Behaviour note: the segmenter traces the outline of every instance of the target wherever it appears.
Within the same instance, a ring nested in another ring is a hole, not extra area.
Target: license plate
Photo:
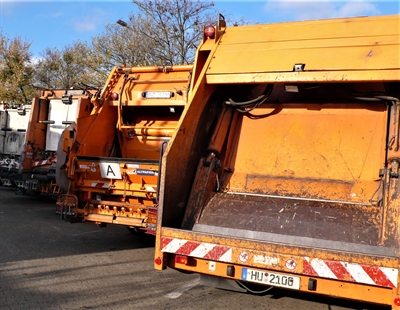
[[[299,290],[300,288],[300,277],[276,273],[245,268],[242,268],[242,280],[274,286],[287,288]]]

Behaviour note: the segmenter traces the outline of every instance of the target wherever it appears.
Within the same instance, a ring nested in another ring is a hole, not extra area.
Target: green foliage
[[[32,97],[38,92],[31,86],[31,82],[34,70],[31,64],[31,58],[32,56],[29,50],[31,43],[22,40],[18,37],[11,39],[8,38],[2,34],[0,34],[0,101],[17,104],[29,104]]]
[[[65,46],[61,51],[56,48],[51,49],[49,48],[45,49],[35,67],[34,81],[36,87],[52,89],[63,88],[73,88],[78,89],[90,87],[100,87],[103,83],[102,79],[99,80],[95,71],[89,66],[91,50],[87,43],[79,41],[77,41],[70,45]]]

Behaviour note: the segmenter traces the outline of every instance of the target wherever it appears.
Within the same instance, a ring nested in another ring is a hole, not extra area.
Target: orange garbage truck
[[[247,290],[257,284],[260,291],[275,287],[366,302],[400,309],[399,264],[400,218],[399,177],[400,155],[399,141],[400,109],[400,15],[351,18],[228,27],[221,16],[217,25],[204,27],[204,38],[197,51],[187,106],[178,128],[163,156],[154,265],[158,271],[169,267],[186,272],[198,273],[203,283]]]
[[[63,130],[75,122],[78,115],[82,115],[89,114],[91,108],[89,98],[97,91],[90,89],[59,89],[55,90],[41,90],[40,96],[32,99],[31,111],[22,154],[20,168],[20,180],[16,182],[18,187],[17,194],[37,194],[50,195],[56,197],[61,193],[60,187],[56,183],[56,177],[57,147]],[[82,105],[80,99],[83,99]]]
[[[18,179],[19,175],[20,157],[23,150],[25,139],[26,131],[28,124],[30,113],[30,105],[3,103],[0,108],[0,180],[3,186],[16,186],[14,179]]]
[[[56,183],[62,184],[68,192],[58,198],[56,212],[64,219],[71,221],[83,221],[96,223],[99,227],[109,224],[125,225],[131,232],[155,234],[158,198],[160,159],[167,144],[176,128],[186,103],[191,64],[182,66],[126,67],[114,67],[110,74],[101,93],[90,100],[94,107],[91,114],[77,119],[76,128],[69,128],[64,133],[59,147],[67,154]]]

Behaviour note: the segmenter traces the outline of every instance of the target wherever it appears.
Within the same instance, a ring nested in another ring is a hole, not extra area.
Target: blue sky
[[[7,0],[0,0],[0,31],[9,38],[19,37],[31,43],[31,51],[37,58],[46,47],[55,47],[60,49],[76,40],[90,41],[91,37],[96,36],[104,32],[104,26],[110,23],[114,23],[119,19],[126,20],[130,13],[134,11],[135,7],[130,0],[104,1],[99,0],[53,1],[39,1],[23,0],[19,1]],[[377,1],[359,0],[344,1],[328,0],[309,1],[299,0],[258,0],[254,1],[216,0],[215,5],[217,10],[226,16],[236,19],[243,18],[252,23],[266,23],[301,20],[371,15],[379,15],[400,14],[400,0]]]

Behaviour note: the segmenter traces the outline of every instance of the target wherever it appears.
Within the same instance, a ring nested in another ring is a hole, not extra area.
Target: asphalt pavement
[[[70,223],[62,220],[55,213],[55,200],[43,197],[17,196],[13,188],[0,187],[0,310],[51,309],[144,309],[148,310],[205,309],[215,309],[324,310],[379,309],[379,307],[337,299],[300,293],[293,291],[274,289],[262,295],[257,295],[233,292],[203,286],[199,284],[199,276],[195,274],[183,274],[174,270],[156,271],[153,267],[153,244],[149,241],[132,234],[123,226],[113,225],[98,227],[92,223]]]

